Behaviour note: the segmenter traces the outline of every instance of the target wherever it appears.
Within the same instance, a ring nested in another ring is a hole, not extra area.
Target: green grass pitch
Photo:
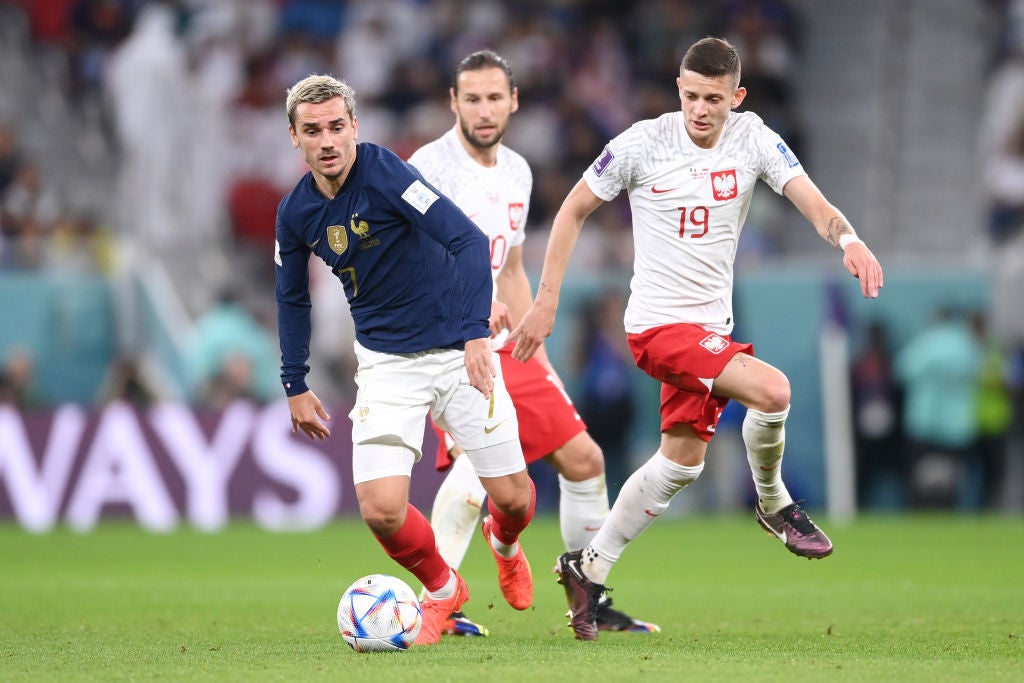
[[[43,536],[30,536],[8,523],[0,526],[0,681],[502,681],[866,681],[1024,681],[1024,520],[1017,518],[931,516],[863,518],[847,527],[825,524],[837,547],[832,558],[812,562],[791,555],[747,516],[698,516],[660,520],[629,548],[609,580],[617,606],[663,626],[660,634],[602,634],[597,643],[577,642],[566,625],[564,595],[549,571],[560,548],[557,520],[539,517],[523,538],[535,577],[535,607],[520,613],[505,605],[498,590],[491,556],[476,537],[463,568],[472,592],[465,611],[491,629],[491,638],[444,638],[439,646],[388,654],[355,654],[336,632],[335,607],[346,585],[364,574],[395,573],[419,590],[413,578],[388,559],[359,520],[344,520],[314,533],[274,534],[241,522],[216,535],[186,530],[164,535],[150,535],[129,524],[107,523],[88,536],[63,530]]]

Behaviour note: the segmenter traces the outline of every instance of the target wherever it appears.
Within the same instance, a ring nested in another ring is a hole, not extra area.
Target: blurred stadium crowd
[[[356,87],[361,138],[388,146],[404,157],[454,124],[447,96],[451,70],[462,55],[490,47],[510,59],[520,88],[520,104],[505,141],[529,160],[535,177],[526,250],[527,269],[536,270],[544,254],[546,228],[562,199],[606,142],[634,121],[679,108],[672,79],[686,45],[707,34],[721,35],[737,45],[744,60],[745,108],[757,112],[800,154],[805,140],[795,104],[794,68],[804,40],[798,2],[786,0],[479,0],[0,0],[0,271],[114,274],[127,254],[140,249],[159,258],[195,324],[187,356],[195,403],[217,409],[238,398],[279,399],[273,301],[272,245],[276,204],[306,169],[288,139],[283,96],[288,85],[311,73],[333,73]],[[1005,19],[1006,35],[994,59],[989,131],[982,144],[1004,167],[984,174],[992,199],[990,236],[994,245],[1012,243],[1024,221],[1024,7],[1020,1],[988,2]],[[332,380],[321,396],[345,397],[351,390],[351,347],[343,338],[344,303],[326,274],[316,272],[314,313],[332,322],[315,326],[314,361]],[[573,260],[584,273],[628,270],[633,259],[627,206],[621,197],[594,214]],[[1014,344],[995,346],[978,336],[978,364],[967,382],[991,381],[1012,411],[1021,404],[1020,349]],[[784,254],[785,245],[772,237],[793,214],[770,193],[757,194],[744,234],[740,259]],[[854,359],[854,390],[898,393],[890,408],[900,406],[908,388],[895,371],[897,350],[867,335],[865,356],[881,343],[883,360]],[[8,354],[0,378],[0,399],[27,407],[53,405],[32,390],[32,352],[17,348]],[[104,395],[149,400],[159,395],[129,358],[118,358]],[[890,437],[873,402],[858,439]],[[581,343],[578,370],[600,375]],[[981,359],[996,348],[1001,356],[997,378]],[[605,348],[600,353],[622,373],[623,355]],[[611,297],[602,291],[589,313]],[[610,414],[629,414],[621,402]]]
[[[488,46],[507,57],[515,70],[522,105],[505,140],[529,160],[535,176],[527,265],[541,263],[546,227],[562,199],[606,141],[632,123],[679,107],[672,79],[686,45],[708,33],[726,36],[742,49],[750,105],[800,151],[800,133],[793,110],[790,70],[801,37],[796,15],[785,0],[599,2],[419,0],[177,0],[170,2],[138,0],[8,0],[2,8],[5,95],[0,113],[0,197],[3,209],[0,263],[6,269],[54,269],[111,273],[120,245],[132,243],[162,259],[192,316],[216,315],[223,298],[232,298],[264,325],[273,316],[271,254],[276,204],[306,169],[287,136],[283,104],[285,88],[309,73],[335,73],[356,87],[361,138],[384,144],[404,157],[454,124],[447,99],[453,65],[468,52]],[[592,272],[630,267],[633,254],[624,200],[595,216],[577,260]],[[313,350],[341,346],[334,331]],[[336,316],[338,305],[313,306]],[[746,244],[757,244],[756,227],[750,230]]]
[[[452,66],[470,50],[494,48],[513,63],[524,104],[507,139],[531,162],[536,178],[531,224],[544,226],[566,192],[605,142],[633,122],[678,107],[671,80],[684,47],[709,32],[730,38],[745,54],[744,79],[752,93],[747,102],[799,150],[799,130],[794,118],[789,75],[800,33],[794,13],[784,0],[598,2],[414,0],[251,0],[176,0],[59,0],[8,2],[4,17],[6,50],[22,49],[20,74],[10,65],[4,78],[39,86],[38,70],[47,71],[58,91],[45,94],[69,120],[93,126],[64,141],[66,146],[94,145],[81,155],[102,159],[104,146],[115,157],[120,183],[95,197],[69,186],[81,178],[50,169],[60,164],[36,159],[48,133],[32,131],[40,116],[21,99],[6,112],[0,154],[4,154],[4,262],[7,267],[44,267],[48,255],[34,244],[54,235],[92,233],[99,226],[144,240],[151,247],[170,249],[184,241],[232,238],[264,246],[272,237],[272,215],[278,199],[304,170],[284,131],[283,97],[286,87],[308,73],[331,72],[347,79],[357,90],[362,138],[385,144],[404,157],[452,125],[447,92]],[[602,222],[604,237],[585,261],[594,268],[631,263],[623,220]]]

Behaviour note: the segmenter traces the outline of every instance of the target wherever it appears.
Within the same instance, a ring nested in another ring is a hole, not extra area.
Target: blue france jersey
[[[344,286],[359,343],[370,350],[388,353],[411,353],[438,348],[462,348],[467,340],[489,336],[488,322],[492,290],[487,238],[453,202],[438,192],[414,168],[383,147],[369,143],[359,143],[353,168],[335,199],[327,199],[318,189],[310,171],[278,205],[275,253],[278,324],[282,356],[282,379],[288,396],[304,393],[311,330],[308,262],[311,251],[327,263]]]

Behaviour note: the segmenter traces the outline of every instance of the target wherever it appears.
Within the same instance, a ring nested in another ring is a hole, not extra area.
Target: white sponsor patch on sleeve
[[[279,241],[275,239],[274,263],[279,266],[283,266],[280,253],[280,246]]]
[[[421,214],[425,214],[429,207],[440,197],[420,181],[416,180],[402,193],[402,198],[408,203],[418,210]]]

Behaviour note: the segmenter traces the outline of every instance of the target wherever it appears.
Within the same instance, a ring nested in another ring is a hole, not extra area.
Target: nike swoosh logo
[[[787,540],[787,534],[785,530],[779,531],[774,530],[776,529],[769,528],[770,532],[777,536],[784,545]]]
[[[584,527],[586,531],[599,531],[601,527],[600,526],[594,527],[588,526]]]
[[[663,193],[670,192],[676,189],[677,188],[660,189],[655,186],[656,187],[652,187],[651,191],[655,194],[659,194]]]
[[[485,434],[489,434],[493,432],[501,426],[506,420],[503,420],[498,423],[494,425],[489,427],[485,425],[484,430]]]
[[[647,515],[655,518],[661,516],[652,512],[648,509],[645,509],[644,512]]]

